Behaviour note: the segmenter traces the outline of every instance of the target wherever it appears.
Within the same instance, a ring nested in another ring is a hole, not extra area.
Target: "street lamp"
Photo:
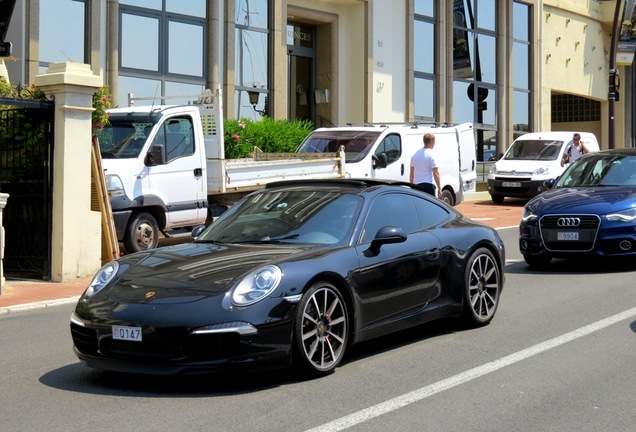
[[[253,90],[251,91],[247,91],[249,100],[249,102],[252,106],[254,111],[262,116],[266,114],[265,110],[258,110],[256,107],[259,102],[260,94],[260,92]],[[265,106],[267,103],[267,95],[265,98]],[[255,85],[254,88],[256,88]]]

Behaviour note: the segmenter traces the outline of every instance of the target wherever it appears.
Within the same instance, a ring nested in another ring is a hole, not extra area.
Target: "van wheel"
[[[127,226],[123,241],[126,251],[129,253],[137,252],[155,248],[158,246],[159,236],[159,230],[158,225],[155,219],[151,214],[144,212],[136,214],[132,217]]]
[[[504,202],[504,198],[506,198],[502,195],[491,195],[491,199],[493,203],[500,204]]]
[[[442,190],[441,200],[450,206],[454,206],[455,205],[455,201],[453,195],[450,191],[446,190]]]

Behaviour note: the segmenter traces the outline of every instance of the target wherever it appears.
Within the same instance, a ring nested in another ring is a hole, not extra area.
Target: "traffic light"
[[[13,45],[9,42],[0,42],[0,57],[7,57],[11,56],[12,46]]]

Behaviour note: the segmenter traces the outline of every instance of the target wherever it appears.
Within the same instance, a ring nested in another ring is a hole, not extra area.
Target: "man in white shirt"
[[[410,164],[410,182],[423,187],[426,192],[434,196],[441,197],[440,174],[439,175],[438,163],[436,159],[434,150],[435,140],[435,136],[431,133],[427,133],[423,136],[424,147],[420,149],[412,156]]]
[[[561,166],[563,166],[567,163],[572,163],[577,160],[585,154],[590,152],[589,150],[580,139],[580,134],[576,132],[573,136],[573,143],[564,154],[561,160]]]

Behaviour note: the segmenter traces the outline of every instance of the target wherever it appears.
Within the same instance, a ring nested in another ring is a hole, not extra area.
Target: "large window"
[[[496,67],[497,63],[496,24],[496,0],[454,0],[453,5],[453,73],[454,77],[453,94],[454,123],[473,122],[475,126],[478,160],[484,160],[484,155],[496,141],[497,86]]]
[[[513,130],[520,133],[515,132],[515,138],[522,133],[527,132],[530,121],[530,66],[531,62],[530,49],[530,6],[519,2],[513,2],[512,42],[512,60],[513,66],[512,75],[513,91],[512,112]]]
[[[135,105],[142,105],[164,103],[187,103],[202,91],[205,85],[205,57],[207,52],[206,41],[206,0],[189,0],[185,2],[174,0],[120,0],[120,48],[118,94],[119,105],[124,106],[128,103],[129,92],[135,97]]]
[[[236,0],[235,19],[235,62],[236,79],[235,86],[236,91],[235,96],[236,118],[248,118],[260,121],[261,116],[269,112],[268,100],[269,86],[268,72],[269,58],[268,42],[269,38],[268,25],[268,0]]]
[[[430,0],[415,0],[414,38],[413,44],[414,50],[414,115],[416,119],[427,121],[435,121],[436,114],[435,109],[437,102],[435,95],[435,70],[434,70],[436,50],[435,49],[435,31],[434,2]]]
[[[88,63],[87,55],[86,21],[86,0],[46,0],[40,1],[39,22],[39,70],[42,74],[51,63],[64,62],[69,61],[83,63]]]

